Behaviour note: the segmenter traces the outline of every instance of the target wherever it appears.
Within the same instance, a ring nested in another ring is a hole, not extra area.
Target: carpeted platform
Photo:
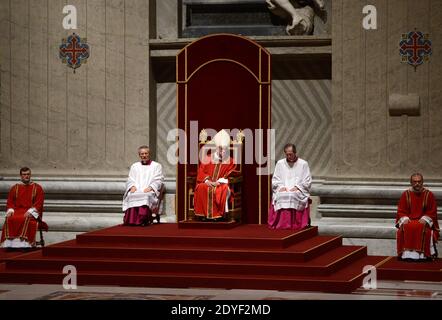
[[[366,246],[343,246],[341,236],[319,236],[317,227],[311,227],[298,232],[287,230],[270,230],[264,225],[242,225],[229,229],[197,229],[181,228],[176,224],[156,224],[148,227],[131,227],[117,226],[79,235],[76,239],[48,246],[41,250],[4,258],[3,269],[0,273],[0,283],[34,283],[61,284],[65,275],[62,271],[64,266],[71,265],[76,266],[78,285],[110,285],[184,288],[190,287],[317,291],[330,292],[350,292],[360,287],[365,276],[362,269],[369,264],[381,270],[388,270],[382,266],[392,263],[390,257],[368,256]]]
[[[178,222],[178,227],[180,228],[201,229],[231,229],[236,227],[240,225],[240,222],[232,221],[219,221],[216,223],[209,221],[186,220],[183,220]]]
[[[256,225],[244,224],[228,230],[222,229],[199,229],[179,228],[177,223],[171,224],[156,224],[152,225],[148,228],[142,227],[117,226],[87,233],[77,236],[77,243],[107,243],[111,242],[114,245],[123,245],[136,244],[136,246],[157,244],[166,245],[173,245],[178,243],[182,245],[196,246],[225,247],[280,248],[287,247],[298,241],[308,238],[318,233],[317,227],[313,227],[295,233],[289,230],[270,230],[264,225]]]
[[[442,259],[439,258],[434,261],[428,262],[417,262],[399,261],[396,257],[392,257],[378,269],[378,275],[379,279],[398,280],[410,280],[433,281],[442,281]]]

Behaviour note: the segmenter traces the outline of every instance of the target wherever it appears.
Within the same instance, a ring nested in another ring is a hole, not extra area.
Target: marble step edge
[[[55,200],[49,199],[45,200],[44,207],[44,213],[55,212],[70,212],[71,214],[74,212],[109,213],[115,213],[122,212],[122,200],[85,200],[79,199]],[[163,211],[169,211],[173,210],[174,204],[174,195],[166,195],[163,201]],[[6,204],[6,200],[0,200],[0,215],[5,212]]]
[[[398,200],[402,192],[410,185],[403,181],[371,181],[359,180],[355,181],[351,180],[336,181],[336,180],[329,181],[322,179],[314,179],[311,192],[312,196],[344,198],[360,198],[393,199]],[[125,184],[126,178],[102,178],[66,177],[59,176],[55,177],[34,177],[35,182],[41,184],[47,194],[64,194],[69,195],[70,193],[87,194],[108,194],[123,195],[125,188]],[[19,181],[16,177],[0,177],[0,194],[8,192],[11,186]],[[442,198],[442,182],[428,182],[427,185],[437,198]],[[176,178],[165,178],[166,193],[170,193],[174,194],[176,191]]]
[[[122,203],[122,197],[119,199],[111,199],[107,200],[97,199],[45,199],[44,203],[45,207],[50,206],[56,207],[63,206],[94,207],[101,206],[108,207],[112,207],[119,206],[121,209]],[[0,200],[0,205],[6,205],[6,199]]]
[[[397,209],[397,205],[371,204],[331,204],[325,203],[327,204],[319,204],[318,207],[319,208],[326,210],[336,210],[340,209],[344,210],[346,209],[363,210],[367,210],[388,211],[394,211]]]
[[[318,213],[324,216],[349,217],[360,218],[364,217],[369,218],[395,218],[397,210],[397,205],[369,205],[347,204],[319,204],[317,208]],[[442,208],[438,208],[438,215],[442,220]]]
[[[311,194],[314,196],[318,196],[324,198],[345,198],[368,199],[392,199],[396,202],[398,201],[403,191],[404,191],[410,186],[407,184],[401,183],[395,184],[391,183],[387,184],[375,183],[366,182],[368,183],[356,182],[351,183],[347,182],[340,184],[326,184],[322,183],[314,184],[312,186]],[[436,198],[442,199],[442,184],[438,183],[428,184],[428,188],[435,194]]]
[[[62,216],[64,217],[58,216],[60,217],[45,217],[44,220],[48,224],[49,228],[49,232],[44,232],[44,234],[49,234],[53,232],[86,232],[111,227],[122,223],[123,219],[123,216],[119,217],[80,217],[72,216],[68,217]],[[3,227],[3,219],[1,220],[0,227]]]
[[[108,200],[110,201],[96,200],[45,200],[44,207],[44,213],[65,211],[73,213],[73,212],[77,213],[82,211],[85,212],[101,213],[114,212],[122,212],[122,201],[116,201]],[[4,212],[6,205],[6,201],[0,201],[0,210]]]
[[[337,219],[329,218],[325,218],[312,222],[312,225],[318,226],[319,234],[322,235],[340,235],[344,238],[363,238],[386,239],[396,239],[396,229],[394,225],[394,219],[387,220],[381,223],[374,223],[366,220],[359,222],[353,220],[350,222],[345,222],[338,218]]]
[[[246,36],[261,45],[267,48],[280,47],[314,47],[331,46],[332,42],[331,36],[327,35],[308,35],[290,36],[286,35],[274,36],[259,36]],[[177,39],[149,39],[149,46],[150,50],[167,50],[169,49],[180,50],[192,42],[199,38],[179,38]]]
[[[111,213],[103,214],[83,213],[75,212],[74,214],[67,212],[58,212],[50,214],[45,212],[44,216],[44,221],[49,225],[49,232],[84,232],[106,228],[121,224],[123,221],[123,213],[109,214]],[[161,215],[161,223],[173,223],[177,221],[175,215]],[[3,228],[4,218],[3,215],[0,219],[0,228]]]
[[[52,194],[59,194],[64,195],[67,197],[71,194],[84,194],[88,195],[103,194],[110,195],[114,194],[116,196],[122,197],[125,190],[125,183],[126,179],[94,178],[88,179],[84,178],[64,177],[42,177],[40,178],[35,178],[34,181],[42,186],[45,192],[49,196]],[[18,179],[9,177],[7,178],[3,177],[0,181],[0,194],[7,194],[12,185],[19,182]],[[176,179],[165,179],[164,183],[165,183],[166,194],[171,193],[175,194],[176,186]]]

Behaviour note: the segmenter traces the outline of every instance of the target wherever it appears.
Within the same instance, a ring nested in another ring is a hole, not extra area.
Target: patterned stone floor
[[[33,285],[11,284],[0,284],[0,300],[442,300],[442,283],[432,282],[404,281],[378,281],[376,289],[359,289],[350,294],[337,294],[314,292],[307,292],[260,290],[247,290],[231,289],[233,290],[192,288],[186,289],[162,288],[109,287],[79,286],[75,289],[64,289],[62,285]]]

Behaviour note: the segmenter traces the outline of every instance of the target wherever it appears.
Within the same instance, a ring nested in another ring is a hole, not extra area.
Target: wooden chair
[[[159,202],[157,207],[153,210],[152,209],[152,214],[150,218],[150,224],[153,224],[155,220],[157,222],[155,223],[160,223],[161,212],[164,198],[165,194],[165,187],[164,182],[160,190],[159,198]]]
[[[40,247],[44,247],[45,246],[45,242],[43,234],[43,231],[48,232],[48,225],[42,220],[40,216],[39,216],[37,220],[37,230],[39,234],[39,238],[40,240],[35,243],[37,247],[40,246]]]

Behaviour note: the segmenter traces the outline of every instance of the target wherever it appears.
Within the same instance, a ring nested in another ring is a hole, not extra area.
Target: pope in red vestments
[[[399,201],[396,219],[397,235],[397,249],[398,257],[402,259],[411,260],[431,259],[437,256],[436,244],[439,238],[439,227],[437,215],[437,204],[434,194],[423,186],[423,176],[419,173],[411,175],[411,188],[403,192]]]
[[[18,183],[11,188],[9,192],[6,207],[6,218],[3,227],[1,238],[2,247],[11,248],[29,248],[35,246],[35,239],[37,228],[37,220],[41,218],[43,212],[44,196],[43,188],[38,184],[31,181],[31,172],[29,168],[25,167],[20,170],[20,174],[22,183]]]
[[[206,219],[213,220],[223,218],[228,209],[228,199],[231,193],[228,182],[228,177],[235,171],[236,167],[234,160],[227,152],[230,145],[230,137],[225,130],[222,130],[215,135],[214,140],[216,147],[216,151],[209,155],[205,156],[199,165],[198,169],[196,185],[194,196],[194,204],[195,216]]]

